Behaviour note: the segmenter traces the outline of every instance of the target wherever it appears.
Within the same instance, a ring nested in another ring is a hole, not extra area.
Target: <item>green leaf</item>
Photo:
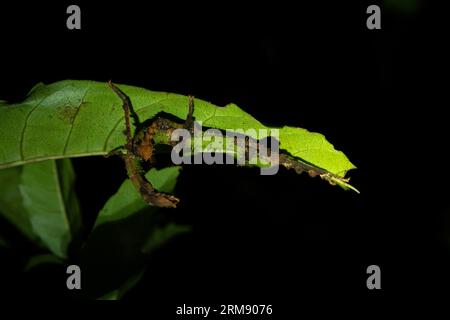
[[[25,272],[29,271],[34,268],[44,264],[63,264],[64,260],[52,254],[41,254],[33,256],[28,260],[28,261],[25,266],[24,269]]]
[[[0,171],[0,213],[29,239],[35,242],[38,238],[32,228],[28,211],[23,205],[23,199],[19,188],[23,167],[12,167]]]
[[[120,293],[119,289],[117,289],[110,292],[96,299],[99,300],[118,300],[120,299],[119,295]]]
[[[119,220],[123,219],[149,206],[143,200],[141,196],[136,192],[134,187],[128,178],[120,187],[116,194],[111,196],[99,213],[95,225],[97,227],[107,222]],[[146,175],[147,178],[157,190],[162,192],[171,193],[175,186],[181,167],[177,166],[169,167],[159,170],[152,168]]]
[[[24,166],[21,178],[20,189],[23,200],[23,204],[29,215],[30,222],[34,233],[38,235],[47,248],[56,255],[63,258],[67,256],[67,248],[72,240],[78,233],[81,227],[81,218],[78,201],[74,189],[74,185],[75,175],[69,158],[61,160],[51,160],[34,163]]]
[[[326,170],[343,178],[348,170],[355,168],[349,161],[343,152],[335,150],[331,144],[326,140],[324,136],[318,133],[313,133],[301,128],[297,128],[285,126],[280,131],[280,141],[283,141],[282,148],[288,150],[292,156],[297,157]]]
[[[171,239],[177,235],[185,233],[191,231],[191,227],[184,225],[178,225],[174,223],[170,223],[165,226],[163,226],[155,230],[148,238],[145,242],[142,247],[142,252],[147,254],[162,246]]]
[[[39,160],[96,155],[106,155],[110,150],[125,144],[123,113],[120,100],[106,84],[98,82],[66,80],[48,85],[36,85],[25,101],[17,104],[0,104],[0,144],[4,147],[0,148],[0,168],[18,165]],[[300,160],[325,170],[338,177],[344,178],[347,171],[355,167],[342,152],[337,151],[322,135],[298,128],[282,127],[280,131],[280,148]],[[186,119],[188,108],[188,98],[182,95],[153,91],[121,84],[121,89],[131,98],[136,112],[141,119],[150,119],[160,112],[165,112],[182,120]],[[250,129],[269,129],[233,103],[224,107],[218,107],[196,98],[194,116],[197,122],[202,122],[204,126],[223,130]]]
[[[98,216],[95,226],[84,247],[81,254],[81,269],[86,270],[84,274],[85,288],[90,297],[109,300],[120,299],[123,295],[127,291],[139,281],[140,277],[148,262],[148,256],[156,249],[171,239],[176,235],[188,231],[187,227],[177,225],[172,222],[164,221],[170,218],[163,209],[147,205],[135,190],[128,178],[120,187],[118,191],[105,203]],[[163,192],[172,192],[175,186],[181,168],[176,166],[158,170],[153,168],[146,175],[147,179],[159,190]]]
[[[145,269],[142,270],[133,275],[122,284],[119,288],[108,293],[97,299],[100,300],[118,300],[122,299],[125,294],[130,290],[137,285],[137,284],[142,278],[145,272]]]

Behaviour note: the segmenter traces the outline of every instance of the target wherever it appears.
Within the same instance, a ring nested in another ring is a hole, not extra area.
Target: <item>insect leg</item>
[[[131,134],[130,116],[134,118],[135,124],[140,122],[134,112],[130,98],[109,80],[109,85],[122,101],[123,105],[126,130],[125,131],[127,142],[125,146],[126,153],[121,153],[122,157],[125,161],[125,165],[127,169],[127,173],[131,181],[144,200],[149,204],[155,206],[160,207],[175,208],[179,201],[175,196],[157,192],[149,181],[145,177],[140,164],[144,158],[139,154],[134,152],[133,143],[134,138]],[[149,156],[150,158],[153,151],[153,145],[149,144],[148,147]],[[112,152],[112,154],[116,154],[122,150],[116,148]],[[149,137],[149,143],[153,137],[151,134]]]
[[[111,88],[117,95],[122,101],[123,103],[122,108],[123,106],[125,117],[125,127],[126,125],[125,133],[127,141],[126,146],[125,146],[128,152],[132,152],[132,137],[131,132],[130,117],[131,101],[128,96],[110,81],[109,80],[108,84]]]
[[[122,156],[128,151],[122,146],[120,146],[110,151],[105,155],[104,156],[105,158],[109,158],[109,157],[117,155]]]
[[[194,96],[189,95],[189,108],[188,112],[187,117],[183,126],[186,129],[190,130],[193,126],[194,120],[193,116],[194,108]]]

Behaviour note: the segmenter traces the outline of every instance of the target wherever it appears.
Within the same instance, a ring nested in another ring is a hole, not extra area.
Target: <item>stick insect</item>
[[[143,126],[133,108],[130,98],[109,80],[108,84],[121,100],[124,112],[126,143],[123,147],[111,151],[109,155],[114,154],[120,155],[124,160],[128,176],[137,190],[145,201],[150,205],[160,207],[175,208],[179,202],[179,199],[172,195],[158,192],[145,177],[142,167],[143,162],[148,161],[152,162],[155,144],[154,139],[157,136],[165,136],[164,143],[173,146],[177,144],[177,141],[171,141],[173,130],[183,128],[193,132],[194,122],[193,111],[194,113],[194,97],[189,95],[188,110],[187,117],[183,124],[158,116],[152,119],[150,125]],[[348,184],[348,179],[338,176],[318,167],[281,152],[279,155],[278,164],[288,169],[294,169],[296,173],[306,172],[312,177],[319,176],[333,185],[339,184],[346,188],[357,190]],[[258,149],[260,141],[256,141],[248,146],[248,141],[249,137],[246,136],[245,151],[249,155],[248,147]],[[131,117],[137,130],[134,135],[131,134]],[[245,165],[248,165],[249,160],[246,154]]]

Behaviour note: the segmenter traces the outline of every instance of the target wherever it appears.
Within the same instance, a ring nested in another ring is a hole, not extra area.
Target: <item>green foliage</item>
[[[145,270],[149,255],[176,236],[190,230],[187,226],[176,225],[172,222],[167,222],[157,213],[162,209],[149,206],[143,201],[127,179],[119,188],[117,192],[108,200],[100,211],[95,225],[81,252],[81,268],[86,271],[84,275],[87,285],[85,289],[91,298],[110,299],[118,299],[136,283]],[[169,167],[160,170],[152,169],[146,175],[150,182],[162,191],[171,192],[175,186],[181,167]]]
[[[46,159],[99,155],[103,155],[125,143],[122,103],[106,83],[87,81],[77,81],[67,80],[48,85],[37,85],[24,102],[17,104],[0,104],[0,141],[3,147],[0,151],[0,168]],[[322,135],[298,128],[284,127],[280,129],[280,148],[308,163],[321,168],[344,178],[347,171],[355,167],[342,152],[336,150]],[[141,119],[150,119],[162,111],[184,121],[188,111],[188,100],[186,96],[171,93],[155,92],[131,86],[121,85],[121,89],[131,98],[136,112]],[[233,103],[221,108],[196,98],[194,117],[206,127],[228,130],[239,129],[269,129]]]
[[[69,158],[59,160],[49,160],[28,164],[23,167],[19,189],[22,196],[23,204],[28,213],[29,220],[33,231],[52,252],[56,255],[63,258],[67,256],[67,249],[73,238],[80,232],[81,224],[81,218],[78,200],[74,191],[74,181],[75,175]]]
[[[112,221],[121,220],[136,212],[148,207],[148,206],[135,190],[130,180],[126,180],[115,194],[109,199],[101,210],[96,221],[95,228],[107,222]],[[176,181],[180,171],[181,167],[169,167],[160,170],[152,169],[146,174],[147,178],[157,190],[168,193],[172,192],[175,187]]]
[[[24,271],[29,271],[34,268],[35,268],[44,264],[63,264],[64,260],[53,254],[49,254],[45,253],[47,254],[39,254],[31,257],[26,264],[24,268]]]
[[[83,228],[79,203],[74,189],[75,175],[70,158],[87,156],[104,155],[125,143],[123,104],[106,83],[67,80],[48,85],[39,84],[33,88],[23,103],[10,104],[0,100],[0,210],[0,214],[44,252],[30,258],[24,269],[29,270],[39,265],[49,263],[68,263],[74,259],[81,264],[88,297],[102,299],[119,299],[139,281],[145,272],[149,257],[152,253],[176,236],[189,231],[189,227],[178,225],[159,214],[159,208],[147,206],[128,178],[106,202],[98,214],[92,230],[86,230],[88,235],[83,238]],[[314,166],[332,174],[333,181],[346,188],[352,188],[345,178],[347,172],[355,167],[342,152],[338,151],[320,134],[310,132],[304,129],[284,126],[279,129],[280,148],[296,161]],[[188,111],[188,98],[182,95],[151,91],[121,84],[121,88],[131,98],[136,112],[142,120],[149,119],[162,112],[184,121]],[[204,127],[225,130],[274,129],[264,125],[234,104],[218,107],[196,98],[194,116]],[[173,192],[181,167],[170,167],[159,170],[151,169],[145,176],[159,192]],[[11,246],[7,238],[0,235],[1,250],[8,250]]]
[[[38,238],[32,229],[29,213],[24,206],[22,196],[19,189],[23,167],[12,167],[0,171],[0,213],[28,238],[33,241],[37,241]]]

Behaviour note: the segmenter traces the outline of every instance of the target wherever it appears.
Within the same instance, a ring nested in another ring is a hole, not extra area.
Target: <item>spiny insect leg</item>
[[[108,84],[111,88],[123,102],[122,106],[124,110],[125,126],[126,126],[125,133],[127,141],[126,148],[128,152],[132,152],[132,140],[130,120],[130,109],[132,109],[132,104],[130,98],[122,91],[110,81],[109,80]]]
[[[140,164],[143,158],[134,152],[133,147],[133,142],[134,138],[131,134],[130,116],[134,118],[135,123],[139,123],[137,116],[134,112],[130,98],[109,80],[109,85],[122,101],[123,105],[126,130],[125,131],[127,142],[125,146],[126,154],[121,153],[124,160],[128,175],[131,181],[144,200],[149,204],[155,206],[160,207],[175,208],[179,201],[175,196],[157,192],[149,181],[145,177]],[[120,150],[114,149],[113,154]],[[149,144],[149,148],[152,150],[153,146]]]
[[[187,117],[183,126],[185,127],[183,128],[190,130],[193,126],[194,120],[193,116],[194,110],[194,96],[189,95],[189,104],[188,102],[189,108],[187,116]]]

